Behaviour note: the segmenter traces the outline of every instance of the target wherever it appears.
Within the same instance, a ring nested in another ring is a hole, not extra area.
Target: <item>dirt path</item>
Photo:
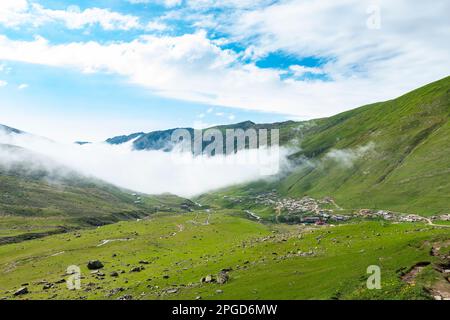
[[[431,219],[427,218],[423,218],[427,221],[428,225],[433,226],[439,227],[450,228],[450,225],[446,225],[434,224]]]
[[[261,217],[252,212],[248,210],[244,211],[252,217],[259,221],[261,220]]]

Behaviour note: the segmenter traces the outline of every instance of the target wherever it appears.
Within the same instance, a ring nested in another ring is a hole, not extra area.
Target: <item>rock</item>
[[[136,272],[140,272],[145,269],[144,267],[140,266],[138,267],[133,267],[130,271],[131,273]]]
[[[168,275],[164,275],[163,278],[164,279],[169,279],[169,276]]]
[[[222,271],[218,274],[217,279],[217,283],[220,284],[224,284],[229,281],[229,276],[227,272],[224,272]]]
[[[109,294],[108,292],[107,297],[110,297],[124,291],[125,289],[121,287],[117,288],[115,288],[109,291]]]
[[[168,294],[173,294],[178,292],[178,289],[176,288],[172,289],[170,289],[166,291]]]
[[[434,296],[434,299],[437,300],[442,300],[442,297],[440,296]]]
[[[202,278],[202,282],[209,283],[213,282],[214,280],[213,276],[211,275],[207,275],[206,277]]]
[[[47,290],[53,288],[54,286],[54,284],[52,283],[48,283],[43,286],[43,290]]]
[[[115,271],[114,271],[110,273],[110,276],[113,277],[118,277],[119,275],[119,273]]]
[[[149,262],[145,260],[141,260],[140,262],[139,260],[139,264],[141,264],[148,265],[149,263]]]
[[[224,291],[219,289],[217,290],[216,291],[217,294],[222,294],[223,292]]]
[[[200,296],[198,296],[194,299],[197,300],[201,300],[203,298]]]
[[[67,281],[63,278],[55,282],[55,284],[61,284],[66,282]]]
[[[105,266],[98,260],[92,260],[88,262],[87,267],[90,270],[97,270],[102,268]]]
[[[122,300],[124,301],[129,300],[133,300],[133,296],[128,294],[123,296],[118,298],[118,300]]]
[[[27,287],[23,287],[19,289],[15,292],[14,291],[14,296],[18,296],[28,294],[29,292],[28,288]]]

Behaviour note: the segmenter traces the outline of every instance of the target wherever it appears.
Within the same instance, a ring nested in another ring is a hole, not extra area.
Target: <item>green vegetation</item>
[[[47,237],[43,239],[0,246],[0,293],[8,299],[22,284],[27,283],[30,293],[18,298],[37,299],[116,299],[130,294],[134,299],[234,299],[356,299],[370,298],[383,299],[427,299],[431,297],[421,284],[433,285],[429,277],[422,280],[418,277],[416,285],[410,285],[401,280],[401,275],[420,261],[436,262],[437,258],[429,255],[432,245],[448,238],[448,230],[427,226],[423,224],[392,224],[384,222],[365,222],[332,227],[309,227],[278,225],[266,225],[241,218],[232,211],[213,212],[209,219],[207,213],[197,212],[182,215],[158,214],[149,219],[136,222],[121,222],[96,229]],[[81,290],[68,290],[62,279],[67,279],[66,268],[71,265],[79,265],[83,276]],[[366,286],[368,265],[380,265],[382,272],[382,290],[368,290]],[[224,284],[199,282],[202,277],[218,274],[223,269],[229,269],[229,280]],[[99,272],[91,273],[86,266],[88,261],[99,259],[105,266]],[[130,271],[139,266],[144,268],[138,272]],[[110,276],[116,271],[119,276]],[[44,289],[50,283],[50,288]]]
[[[389,210],[401,213],[428,216],[450,212],[450,97],[450,76],[394,100],[363,107],[325,119],[303,122],[289,122],[270,125],[280,129],[282,145],[299,149],[290,157],[296,169],[274,179],[243,184],[204,194],[194,199],[203,206],[170,194],[156,196],[140,195],[53,165],[51,170],[42,166],[29,170],[30,163],[26,161],[12,168],[0,168],[0,298],[9,299],[332,299],[431,299],[436,296],[450,298],[450,287],[448,276],[450,249],[450,226],[443,216],[412,223],[397,219],[386,220],[380,215],[369,218],[351,214],[364,208]],[[287,208],[277,209],[280,200],[300,199],[307,195],[315,198],[305,213],[325,211],[344,216],[325,225],[300,225],[300,216],[293,217]],[[373,265],[381,267],[381,290],[367,290],[367,267]],[[80,266],[82,275],[80,290],[67,290],[67,267]],[[105,267],[94,271],[88,270],[87,263],[98,259]],[[241,128],[260,126],[247,122],[235,125]],[[116,144],[126,141],[129,137],[117,137]],[[19,295],[13,295],[21,287],[28,288]],[[27,151],[1,146],[23,153]]]
[[[319,198],[330,196],[346,209],[370,208],[425,215],[443,214],[449,212],[450,194],[450,76],[393,100],[366,106],[327,118],[282,127],[282,132],[290,131],[289,137],[296,137],[300,142],[300,150],[290,157],[296,164],[295,171],[274,181],[260,181],[223,190],[203,196],[200,198],[210,204],[223,204],[223,195],[238,196],[275,189],[283,196],[300,197],[307,195]]]
[[[191,201],[172,195],[167,194],[157,196],[139,195],[131,191],[122,189],[96,179],[83,176],[68,169],[57,165],[44,158],[24,149],[11,146],[0,145],[1,148],[13,149],[16,153],[21,155],[24,160],[7,169],[0,166],[0,244],[13,242],[42,237],[48,234],[64,232],[73,229],[91,227],[117,222],[123,220],[133,220],[145,217],[157,211],[174,212],[184,212],[194,205]]]

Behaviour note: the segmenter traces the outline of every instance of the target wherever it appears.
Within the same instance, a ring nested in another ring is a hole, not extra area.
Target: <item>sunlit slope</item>
[[[245,194],[277,189],[281,196],[301,197],[307,195],[317,197],[332,196],[342,206],[349,209],[367,208],[380,209],[388,209],[400,212],[428,215],[450,212],[450,126],[449,122],[450,104],[450,76],[393,100],[369,105],[327,118],[300,123],[290,129],[290,137],[294,137],[300,142],[301,150],[290,157],[295,163],[295,171],[275,181],[260,181],[242,186],[237,186],[205,195],[199,198],[203,202],[222,205],[223,195],[232,195]]]
[[[344,205],[351,207],[387,208],[400,211],[432,214],[450,210],[450,134],[449,130],[450,95],[450,78],[445,78],[394,100],[367,106],[326,119],[320,120],[315,131],[306,137],[302,144],[302,150],[296,157],[305,156],[311,160],[281,182],[279,188],[284,193],[290,195],[310,194],[317,196],[331,195]],[[335,154],[337,149],[343,152]]]
[[[440,259],[430,255],[432,245],[439,245],[448,239],[448,230],[420,224],[393,224],[381,221],[354,223],[337,227],[304,227],[258,223],[235,214],[234,210],[224,211],[214,211],[210,218],[208,213],[199,211],[180,215],[155,215],[152,219],[132,222],[121,222],[96,229],[58,235],[22,243],[0,246],[0,298],[11,299],[117,299],[123,297],[132,299],[297,299],[431,299],[430,293],[423,287],[429,287],[439,280],[444,280],[433,267]],[[374,264],[379,265],[382,271],[382,290],[367,290],[367,267]],[[82,277],[80,290],[68,290],[65,281],[70,276],[63,276],[70,265],[80,266]],[[401,280],[401,276],[419,262],[425,261],[432,263],[417,276],[415,285],[411,286]],[[201,279],[209,275],[215,276],[224,269],[228,271],[228,280],[225,284],[201,282]],[[87,267],[87,261],[99,259],[105,265],[100,271],[92,273]],[[12,294],[26,282],[29,294],[18,296]],[[441,251],[448,253],[448,246]]]

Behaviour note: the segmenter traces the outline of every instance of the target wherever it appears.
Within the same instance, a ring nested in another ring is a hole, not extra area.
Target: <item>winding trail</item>
[[[445,225],[437,224],[433,223],[431,219],[427,218],[423,218],[427,221],[428,225],[438,227],[450,228],[450,225]]]

